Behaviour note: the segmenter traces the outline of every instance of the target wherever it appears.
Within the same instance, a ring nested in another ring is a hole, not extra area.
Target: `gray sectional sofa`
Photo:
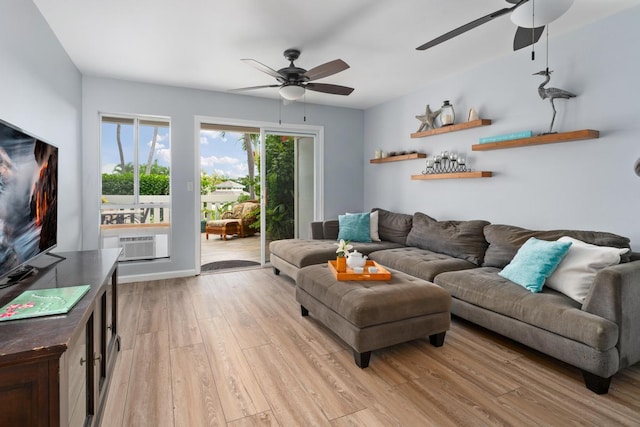
[[[355,249],[384,266],[436,284],[448,291],[452,297],[452,314],[468,320],[581,369],[587,388],[599,394],[607,393],[612,376],[617,372],[640,361],[640,254],[628,252],[620,256],[620,263],[599,270],[582,303],[546,286],[537,294],[498,275],[514,257],[520,247],[531,237],[552,242],[565,235],[592,245],[630,249],[629,239],[611,233],[573,230],[534,231],[514,226],[490,224],[486,221],[438,221],[422,213],[410,215],[377,209],[378,213],[378,229],[381,242],[353,243]],[[312,240],[289,239],[270,243],[270,258],[275,274],[282,272],[295,280],[300,269],[334,259],[339,228],[338,219],[311,223]]]

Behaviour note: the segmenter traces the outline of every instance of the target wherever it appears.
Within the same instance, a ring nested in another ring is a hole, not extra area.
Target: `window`
[[[170,121],[166,118],[102,115],[101,120],[101,197],[100,224],[103,247],[124,247],[123,260],[150,259],[169,256],[169,246],[168,242],[170,222],[171,201],[170,196]]]

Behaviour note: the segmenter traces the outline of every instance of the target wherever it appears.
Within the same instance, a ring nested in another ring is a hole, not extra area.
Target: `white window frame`
[[[168,202],[144,203],[140,201],[139,172],[140,163],[139,148],[140,126],[156,122],[168,126],[171,155],[170,166],[172,165],[173,151],[171,136],[171,121],[170,117],[140,115],[99,113],[100,158],[99,181],[99,203],[98,222],[100,229],[100,235],[101,247],[114,247],[114,238],[125,238],[145,236],[157,236],[155,256],[150,258],[161,258],[166,259],[171,257],[172,211],[172,199],[173,193],[171,168],[169,176],[169,191]],[[122,119],[123,123],[132,121],[133,127],[133,188],[132,203],[102,203],[102,172],[103,158],[102,153],[103,145],[102,126],[106,118],[117,120]],[[129,209],[135,211],[143,209],[167,209],[169,216],[168,220],[163,222],[145,223],[114,224],[113,226],[102,224],[102,216],[105,209],[117,210],[122,209]],[[159,251],[157,245],[161,246]]]

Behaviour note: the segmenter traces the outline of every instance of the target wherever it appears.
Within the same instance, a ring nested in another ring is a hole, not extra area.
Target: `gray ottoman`
[[[443,345],[446,332],[450,326],[450,316],[451,298],[448,292],[434,284],[391,269],[392,279],[388,281],[338,281],[326,264],[307,266],[299,271],[296,283],[296,299],[301,305],[302,316],[312,315],[341,338],[353,349],[355,361],[359,367],[364,368],[368,366],[372,350],[374,350],[428,336],[432,345],[438,347]]]

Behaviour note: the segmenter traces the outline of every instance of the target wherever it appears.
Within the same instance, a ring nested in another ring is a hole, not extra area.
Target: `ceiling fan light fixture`
[[[301,99],[305,93],[305,89],[303,86],[295,84],[284,85],[280,87],[279,92],[282,97],[287,100],[294,101]]]
[[[574,0],[531,0],[518,7],[511,13],[510,18],[514,24],[520,27],[527,28],[532,28],[532,24],[536,27],[546,25],[554,21],[564,14],[571,6]]]

